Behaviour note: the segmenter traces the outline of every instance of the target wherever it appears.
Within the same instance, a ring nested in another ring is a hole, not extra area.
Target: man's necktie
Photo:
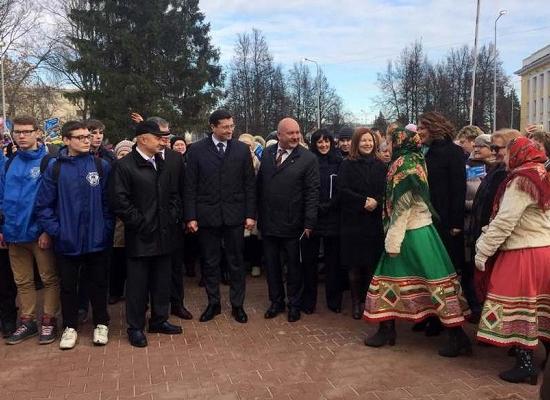
[[[224,155],[224,144],[220,142],[217,144],[218,150],[219,155],[223,157]]]
[[[286,152],[287,151],[283,149],[279,149],[278,154],[276,160],[276,166],[279,167],[281,165],[283,156]]]
[[[154,155],[153,157],[152,157],[146,160],[153,166],[153,167],[156,171],[156,163]]]

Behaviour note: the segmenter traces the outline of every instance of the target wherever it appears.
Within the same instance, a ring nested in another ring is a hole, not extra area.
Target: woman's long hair
[[[359,150],[359,144],[364,134],[370,134],[373,140],[373,149],[371,155],[376,158],[379,144],[376,135],[368,128],[364,127],[360,127],[355,129],[354,133],[351,140],[351,146],[350,151],[348,157],[349,159],[354,160],[360,158],[361,154]]]

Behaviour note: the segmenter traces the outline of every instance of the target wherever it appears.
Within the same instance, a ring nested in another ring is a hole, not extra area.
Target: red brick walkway
[[[263,278],[249,280],[246,308],[250,322],[242,326],[231,319],[229,304],[224,305],[223,314],[208,323],[199,323],[197,319],[205,304],[205,293],[193,283],[187,285],[186,304],[195,316],[195,320],[184,323],[184,334],[179,336],[148,334],[149,346],[143,349],[131,348],[126,339],[122,304],[111,307],[110,343],[105,347],[94,347],[91,343],[91,324],[86,324],[80,331],[79,343],[75,349],[63,352],[58,349],[58,343],[40,347],[34,339],[15,346],[0,346],[0,400],[63,399],[77,400],[152,399],[197,399],[220,400],[266,399],[303,400],[316,399],[409,400],[502,400],[537,399],[537,387],[524,384],[506,384],[498,379],[497,373],[512,364],[504,350],[475,346],[473,357],[446,359],[437,356],[437,350],[444,338],[429,339],[421,334],[411,333],[409,324],[399,324],[397,346],[371,350],[362,344],[365,331],[372,332],[376,328],[351,319],[349,312],[338,315],[328,312],[321,300],[317,314],[303,316],[299,322],[290,325],[283,314],[273,320],[264,320],[263,314],[267,305],[266,285]],[[224,300],[229,297],[225,286],[223,292]]]

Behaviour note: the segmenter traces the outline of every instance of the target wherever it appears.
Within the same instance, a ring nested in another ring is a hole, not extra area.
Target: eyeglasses
[[[28,136],[32,134],[36,130],[14,130],[13,133],[15,135]]]
[[[493,144],[491,144],[490,147],[491,151],[494,152],[499,152],[500,150],[505,148],[505,146],[500,146]]]
[[[87,141],[85,140],[91,141],[92,137],[92,135],[79,135],[77,136],[70,136],[71,139],[75,139],[81,142]]]

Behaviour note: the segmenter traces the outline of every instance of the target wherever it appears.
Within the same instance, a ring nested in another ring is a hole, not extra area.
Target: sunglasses
[[[491,151],[494,152],[499,152],[500,150],[505,148],[505,146],[500,146],[493,144],[491,144],[490,147]]]

